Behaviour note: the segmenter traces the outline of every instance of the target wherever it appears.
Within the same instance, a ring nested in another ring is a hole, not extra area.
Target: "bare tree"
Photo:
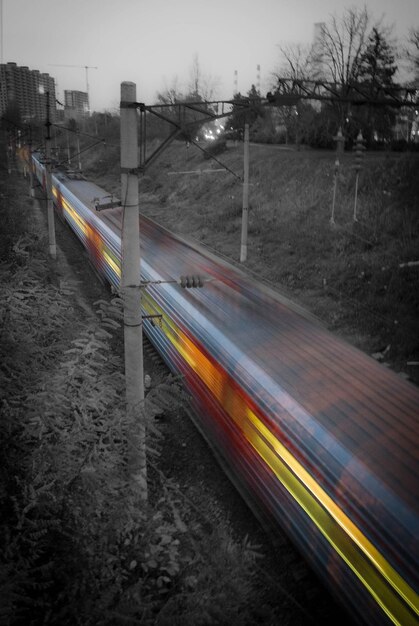
[[[274,82],[273,89],[277,86],[274,84],[284,78],[294,81],[298,81],[315,80],[320,78],[321,71],[321,67],[316,49],[311,45],[305,45],[297,43],[284,46],[279,46],[280,54],[280,64],[278,70],[272,74]],[[285,131],[286,144],[290,140],[295,141],[298,146],[305,133],[306,114],[311,108],[313,104],[299,102],[291,106],[282,106],[270,111],[271,121],[271,125],[282,126]]]
[[[319,71],[317,58],[311,45],[303,45],[298,43],[284,46],[279,46],[280,54],[280,65],[278,71],[273,72],[273,78],[287,78],[295,80],[316,80]]]
[[[360,60],[366,48],[371,20],[368,11],[365,6],[363,9],[353,8],[347,9],[341,18],[333,14],[329,24],[322,25],[319,44],[324,65],[328,72],[331,81],[346,86],[357,81],[359,76]]]
[[[195,53],[190,69],[188,82],[182,84],[176,75],[169,85],[165,80],[163,89],[156,94],[157,102],[161,104],[176,104],[191,100],[211,101],[215,97],[215,93],[219,80],[203,72],[200,64],[198,55]]]
[[[193,61],[190,70],[190,74],[188,86],[189,97],[193,99],[205,101],[210,101],[214,99],[217,86],[218,86],[219,80],[203,72],[200,64],[198,54],[194,54]]]
[[[197,53],[194,57],[190,72],[189,82],[184,90],[180,84],[177,75],[172,81],[170,85],[165,84],[163,90],[157,93],[157,104],[170,105],[164,108],[164,115],[166,120],[179,127],[179,137],[189,141],[196,136],[204,122],[202,112],[206,110],[211,111],[211,106],[205,103],[213,99],[217,81],[209,75],[204,74],[201,68]],[[197,101],[202,103],[197,111],[190,108],[178,106],[191,101]]]
[[[419,27],[417,28],[411,29],[408,39],[408,46],[406,50],[406,54],[410,67],[414,74],[414,80],[417,84],[419,81]]]
[[[198,54],[195,54],[193,60],[192,65],[190,69],[190,78],[188,88],[189,92],[192,97],[198,98],[200,94],[201,85],[202,81],[202,71],[199,63],[199,59]]]
[[[178,78],[176,75],[172,80],[171,84],[167,85],[166,80],[162,91],[157,92],[157,101],[161,104],[175,104],[184,101],[185,97],[180,87]]]
[[[361,62],[367,46],[371,25],[371,17],[366,7],[362,8],[350,8],[345,10],[342,16],[332,15],[329,22],[321,25],[320,36],[317,43],[318,50],[321,55],[323,68],[326,80],[333,82],[344,98],[349,93],[351,86],[359,80],[361,68]],[[350,104],[343,102],[332,105],[337,117],[336,122],[343,129],[350,125],[351,111]]]

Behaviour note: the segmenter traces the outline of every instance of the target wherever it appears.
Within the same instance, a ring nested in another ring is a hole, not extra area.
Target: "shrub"
[[[7,261],[0,264],[0,316],[2,331],[0,345],[0,440],[3,448],[1,473],[0,504],[3,513],[0,525],[0,617],[9,626],[68,624],[114,625],[135,622],[151,626],[160,614],[161,624],[169,604],[179,612],[170,617],[184,624],[197,624],[199,615],[234,614],[250,602],[246,591],[251,584],[251,550],[234,542],[229,535],[190,534],[183,521],[183,498],[172,494],[169,481],[163,477],[161,486],[153,485],[154,501],[140,507],[128,469],[128,449],[132,449],[132,431],[139,415],[126,416],[121,354],[115,347],[114,334],[120,332],[121,301],[97,302],[97,317],[87,319],[73,306],[74,294],[68,285],[55,286],[53,274],[40,253],[39,238],[29,231],[9,246]],[[149,464],[152,468],[159,451],[159,433],[154,420],[155,414],[175,405],[179,394],[176,383],[170,378],[148,395],[140,413],[147,419]],[[1,210],[16,210],[9,197]],[[9,234],[11,243],[22,224]],[[228,579],[232,594],[225,593]]]

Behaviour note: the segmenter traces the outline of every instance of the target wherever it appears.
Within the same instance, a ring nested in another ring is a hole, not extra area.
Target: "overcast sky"
[[[121,81],[131,81],[137,83],[137,100],[150,104],[155,103],[156,92],[171,84],[177,76],[180,87],[187,84],[193,60],[197,54],[201,71],[218,82],[216,97],[222,99],[233,97],[234,71],[237,70],[238,90],[246,94],[252,83],[257,84],[257,64],[261,67],[261,93],[269,89],[270,74],[278,67],[279,59],[278,45],[290,43],[311,43],[315,22],[328,22],[332,14],[341,15],[346,7],[367,7],[374,18],[384,17],[384,23],[394,25],[394,34],[403,41],[412,27],[419,27],[419,0],[267,0],[0,0],[3,4],[3,20],[2,63],[11,61],[51,74],[56,80],[60,97],[65,89],[86,90],[86,74],[84,66],[98,66],[88,72],[92,111],[118,108]],[[57,67],[51,64],[82,66],[73,68]]]

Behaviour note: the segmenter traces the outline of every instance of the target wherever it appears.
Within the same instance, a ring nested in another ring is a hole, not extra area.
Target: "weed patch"
[[[250,546],[235,542],[222,522],[216,536],[194,529],[192,533],[184,521],[186,508],[182,498],[174,498],[167,479],[152,482],[150,503],[140,508],[128,471],[128,451],[132,453],[132,433],[139,416],[126,416],[121,352],[115,349],[114,333],[119,331],[121,305],[118,299],[97,302],[97,316],[87,320],[74,304],[74,292],[69,284],[55,285],[53,268],[43,258],[46,246],[40,245],[41,237],[33,231],[29,205],[13,183],[11,194],[0,201],[1,215],[22,210],[21,219],[9,219],[8,251],[0,265],[0,327],[0,438],[2,445],[0,504],[3,513],[0,525],[0,615],[11,626],[23,624],[90,624],[113,625],[137,622],[146,626],[157,623],[202,624],[212,615],[250,615],[248,591],[252,588],[254,555]],[[180,401],[176,382],[169,378],[148,394],[141,412],[147,423],[147,442],[150,467],[159,459],[160,435],[155,416]]]

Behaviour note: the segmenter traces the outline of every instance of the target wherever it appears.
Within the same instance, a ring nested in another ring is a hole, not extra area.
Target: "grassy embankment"
[[[250,149],[249,248],[246,268],[268,281],[313,312],[332,330],[341,334],[351,342],[369,353],[385,351],[385,361],[396,369],[417,376],[416,368],[407,363],[419,360],[419,308],[418,267],[399,267],[403,263],[419,260],[419,157],[413,153],[375,153],[366,155],[359,177],[358,222],[353,221],[355,182],[352,153],[345,153],[341,159],[335,205],[335,224],[331,225],[335,154],[331,152],[283,150],[277,146],[252,145]],[[192,145],[188,150],[184,144],[175,142],[158,159],[140,180],[140,210],[171,230],[196,239],[237,262],[240,248],[242,184],[229,172],[191,174],[175,174],[180,171],[218,169],[220,164],[203,158],[203,153]],[[117,151],[108,148],[88,156],[86,174],[119,196],[119,172]],[[242,143],[216,157],[240,176],[243,169]]]
[[[61,275],[65,262],[60,253],[56,262],[48,260],[44,218],[39,221],[26,185],[15,171],[8,176],[3,153],[0,149],[0,285],[0,438],[2,453],[0,468],[0,616],[0,621],[11,626],[73,624],[113,626],[126,623],[194,625],[226,617],[226,624],[253,624],[254,550],[247,540],[235,542],[225,521],[205,531],[173,483],[158,470],[159,445],[155,424],[149,435],[150,497],[148,505],[139,505],[136,490],[129,478],[128,451],[134,447],[133,428],[138,416],[127,416],[124,410],[123,375],[119,315],[113,315],[115,303],[101,302],[96,314],[80,306],[77,282]],[[163,384],[145,403],[145,413],[150,419],[166,393],[173,406],[172,384]]]

